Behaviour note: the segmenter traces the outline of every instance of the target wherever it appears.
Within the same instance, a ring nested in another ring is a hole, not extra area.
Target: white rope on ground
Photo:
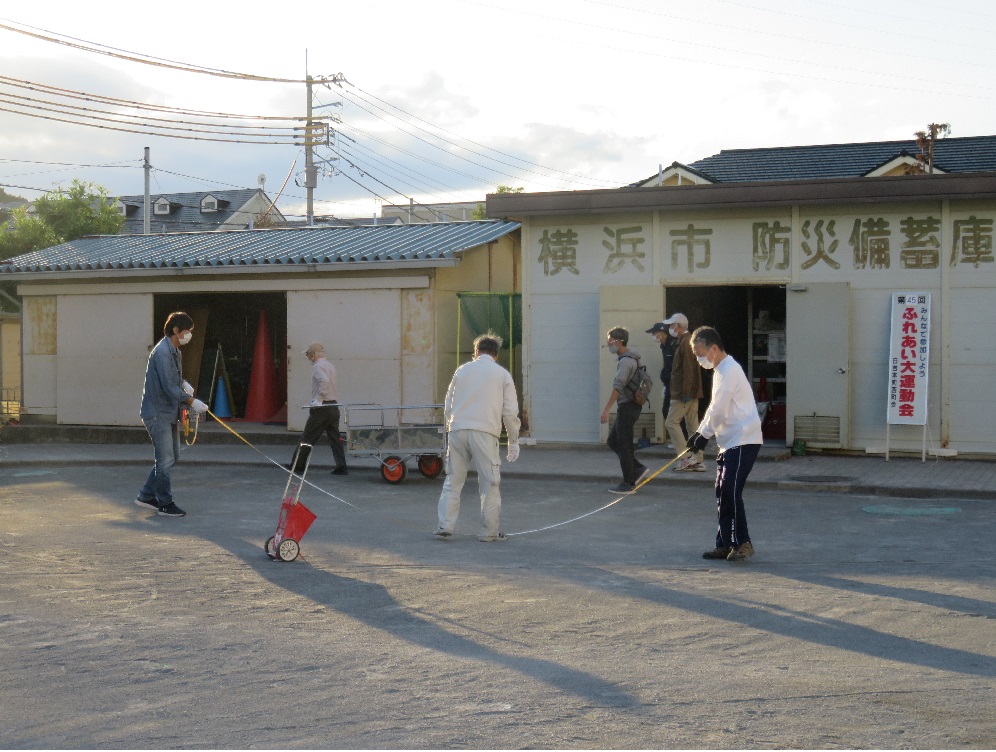
[[[605,510],[613,506],[645,485],[651,480],[676,462],[687,453],[691,450],[685,449],[669,462],[645,479],[635,487],[633,491],[620,496],[611,502],[584,514],[565,521],[530,530],[512,533],[506,533],[509,537],[513,536],[526,535],[551,529],[575,522]]]
[[[281,463],[268,456],[214,414],[208,409],[207,414],[244,443],[271,463],[285,472],[293,472]],[[347,506],[360,511],[360,508],[352,504],[309,481],[304,479],[305,484]]]
[[[526,535],[556,528],[575,522],[610,508],[641,488],[670,467],[691,450],[686,448],[669,462],[660,468],[634,487],[634,491],[621,495],[609,503],[589,512],[561,522],[534,529],[506,534],[508,537]],[[207,414],[215,420],[249,447],[273,464],[285,472],[292,472],[283,465],[267,455],[208,410]],[[369,511],[352,504],[315,484],[305,479],[304,483],[314,489],[345,505],[358,511]],[[373,512],[375,514],[400,523],[396,518]],[[455,533],[451,536],[476,537],[476,535]],[[406,527],[413,527],[406,521],[402,523]]]

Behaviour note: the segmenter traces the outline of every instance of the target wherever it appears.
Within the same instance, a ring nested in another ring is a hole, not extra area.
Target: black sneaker
[[[439,538],[446,538],[451,536],[453,534],[449,531],[445,530],[441,528],[437,528],[432,534]]]
[[[172,501],[168,504],[158,508],[158,515],[170,517],[182,517],[187,514]]]
[[[642,465],[640,465],[637,470],[638,470],[638,476],[636,480],[634,485],[638,486],[651,475],[650,469]]]
[[[345,467],[335,467],[331,472],[332,475],[348,475],[348,469]]]
[[[607,489],[609,493],[613,493],[619,495],[625,495],[632,494],[635,490],[635,485],[623,481],[618,486]]]
[[[715,549],[703,553],[702,556],[705,559],[727,559],[733,550],[733,547],[716,547]]]
[[[138,496],[133,502],[138,506],[157,511],[159,507],[157,501],[154,499],[149,500],[145,500]]]

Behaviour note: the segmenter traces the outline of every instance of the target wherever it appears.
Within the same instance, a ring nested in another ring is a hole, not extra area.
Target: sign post
[[[892,293],[890,311],[891,315],[886,440],[886,461],[889,457],[890,426],[895,425],[923,425],[922,461],[926,462],[926,433],[927,427],[930,313],[931,295],[924,292]]]

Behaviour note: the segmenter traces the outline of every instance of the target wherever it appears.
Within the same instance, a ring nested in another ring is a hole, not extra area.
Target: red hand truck
[[[265,541],[264,550],[271,560],[291,562],[298,557],[300,550],[300,542],[316,518],[315,514],[299,501],[310,462],[312,446],[307,444],[300,444],[295,453],[284,492],[275,534]],[[307,452],[303,470],[299,476],[296,472],[299,459],[305,448]]]

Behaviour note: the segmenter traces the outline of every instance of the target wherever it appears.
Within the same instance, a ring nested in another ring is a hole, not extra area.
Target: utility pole
[[[317,171],[314,165],[314,134],[312,88],[312,77],[306,73],[307,115],[305,134],[305,182],[307,201],[307,226],[314,226],[314,190],[317,186]]]
[[[150,147],[144,147],[144,162],[143,166],[144,172],[144,191],[143,214],[143,233],[147,235],[150,234],[150,173],[151,169],[150,158]]]

